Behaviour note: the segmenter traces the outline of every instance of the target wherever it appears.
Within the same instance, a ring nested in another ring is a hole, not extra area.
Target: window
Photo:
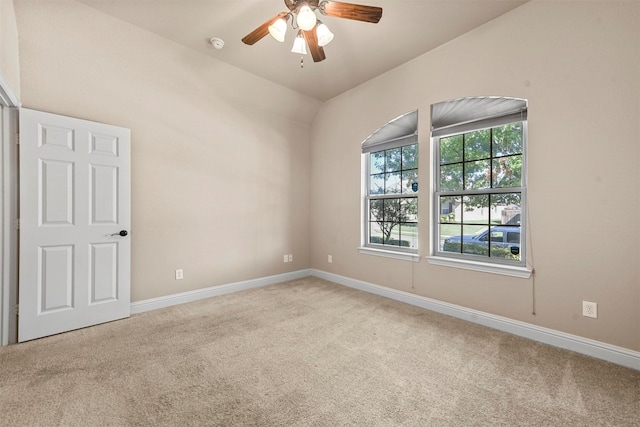
[[[417,130],[417,110],[397,118],[375,132],[362,143],[363,160],[363,242],[360,252],[387,255],[391,252],[409,254],[407,257],[395,256],[404,259],[413,259],[410,254],[417,254],[418,244],[418,155]]]
[[[526,201],[525,164],[527,100],[508,98],[484,98],[466,98],[432,105],[432,139],[434,151],[433,240],[432,244],[434,257],[517,267],[526,266],[523,221]]]

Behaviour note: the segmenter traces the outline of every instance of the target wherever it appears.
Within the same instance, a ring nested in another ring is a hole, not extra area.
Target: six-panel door
[[[130,316],[130,174],[130,131],[124,128],[26,109],[20,109],[20,259],[18,340],[24,341],[122,318]],[[119,235],[122,230],[128,231],[126,236]]]

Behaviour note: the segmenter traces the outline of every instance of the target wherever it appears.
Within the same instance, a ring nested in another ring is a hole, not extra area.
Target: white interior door
[[[20,242],[18,338],[20,342],[127,317],[130,312],[130,133],[128,129],[26,109],[20,109]]]

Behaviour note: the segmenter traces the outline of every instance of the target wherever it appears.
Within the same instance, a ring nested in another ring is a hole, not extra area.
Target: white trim
[[[8,269],[9,240],[8,235],[9,231],[5,218],[9,217],[5,212],[9,202],[7,183],[8,185],[8,176],[5,172],[7,168],[5,160],[5,142],[6,138],[4,129],[7,124],[4,117],[4,103],[0,99],[0,162],[2,174],[0,176],[0,193],[2,196],[0,203],[0,269],[3,273],[0,273],[0,346],[6,346],[8,342],[9,329],[8,324],[9,318],[8,314],[10,310],[8,305],[9,297],[9,286],[4,286],[9,280]]]
[[[17,209],[12,200],[17,196],[17,186],[12,178],[17,172],[17,166],[13,161],[16,148],[11,146],[13,139],[11,133],[17,129],[12,121],[14,116],[9,108],[20,108],[21,102],[2,73],[0,71],[0,103],[4,110],[0,117],[2,121],[0,140],[0,161],[2,173],[0,177],[0,191],[2,198],[0,205],[0,271],[3,271],[0,275],[0,347],[16,341],[15,333],[11,331],[16,322],[11,317],[14,313],[12,307],[12,296],[17,288],[13,265],[17,263],[17,242],[14,246],[17,232],[12,229],[12,213]]]
[[[17,108],[21,106],[21,102],[12,89],[3,74],[0,71],[0,102],[6,107],[15,107]]]
[[[640,352],[635,351],[589,339],[523,322],[463,307],[413,294],[318,270],[312,268],[311,275],[342,285],[381,296],[443,314],[495,329],[596,358],[637,370],[640,370]]]
[[[433,256],[427,256],[426,258],[428,263],[436,265],[483,272],[497,274],[526,279],[530,278],[533,270],[526,267],[519,267],[494,263],[493,264],[467,260],[458,259]]]
[[[420,255],[416,253],[412,253],[371,248],[367,247],[359,247],[358,250],[359,253],[363,254],[387,257],[402,260],[418,262],[420,261]]]
[[[307,269],[239,282],[227,284],[160,297],[135,302],[131,303],[131,314],[135,314],[157,309],[227,294],[265,286],[296,279],[307,277],[311,275],[311,270]]]

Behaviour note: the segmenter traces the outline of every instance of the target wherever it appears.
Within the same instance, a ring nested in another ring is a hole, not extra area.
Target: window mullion
[[[473,196],[473,195],[496,194],[521,193],[524,191],[524,187],[501,187],[499,188],[495,188],[477,189],[462,191],[463,190],[447,191],[438,191],[434,193],[438,196],[464,196],[468,195]]]
[[[401,194],[397,193],[399,194],[391,194],[371,195],[369,196],[371,200],[388,199],[393,199],[398,198],[396,199],[405,198],[417,198],[418,194],[417,193],[405,194]]]
[[[462,139],[462,190],[464,191],[466,188],[466,138],[466,134],[463,134]]]

